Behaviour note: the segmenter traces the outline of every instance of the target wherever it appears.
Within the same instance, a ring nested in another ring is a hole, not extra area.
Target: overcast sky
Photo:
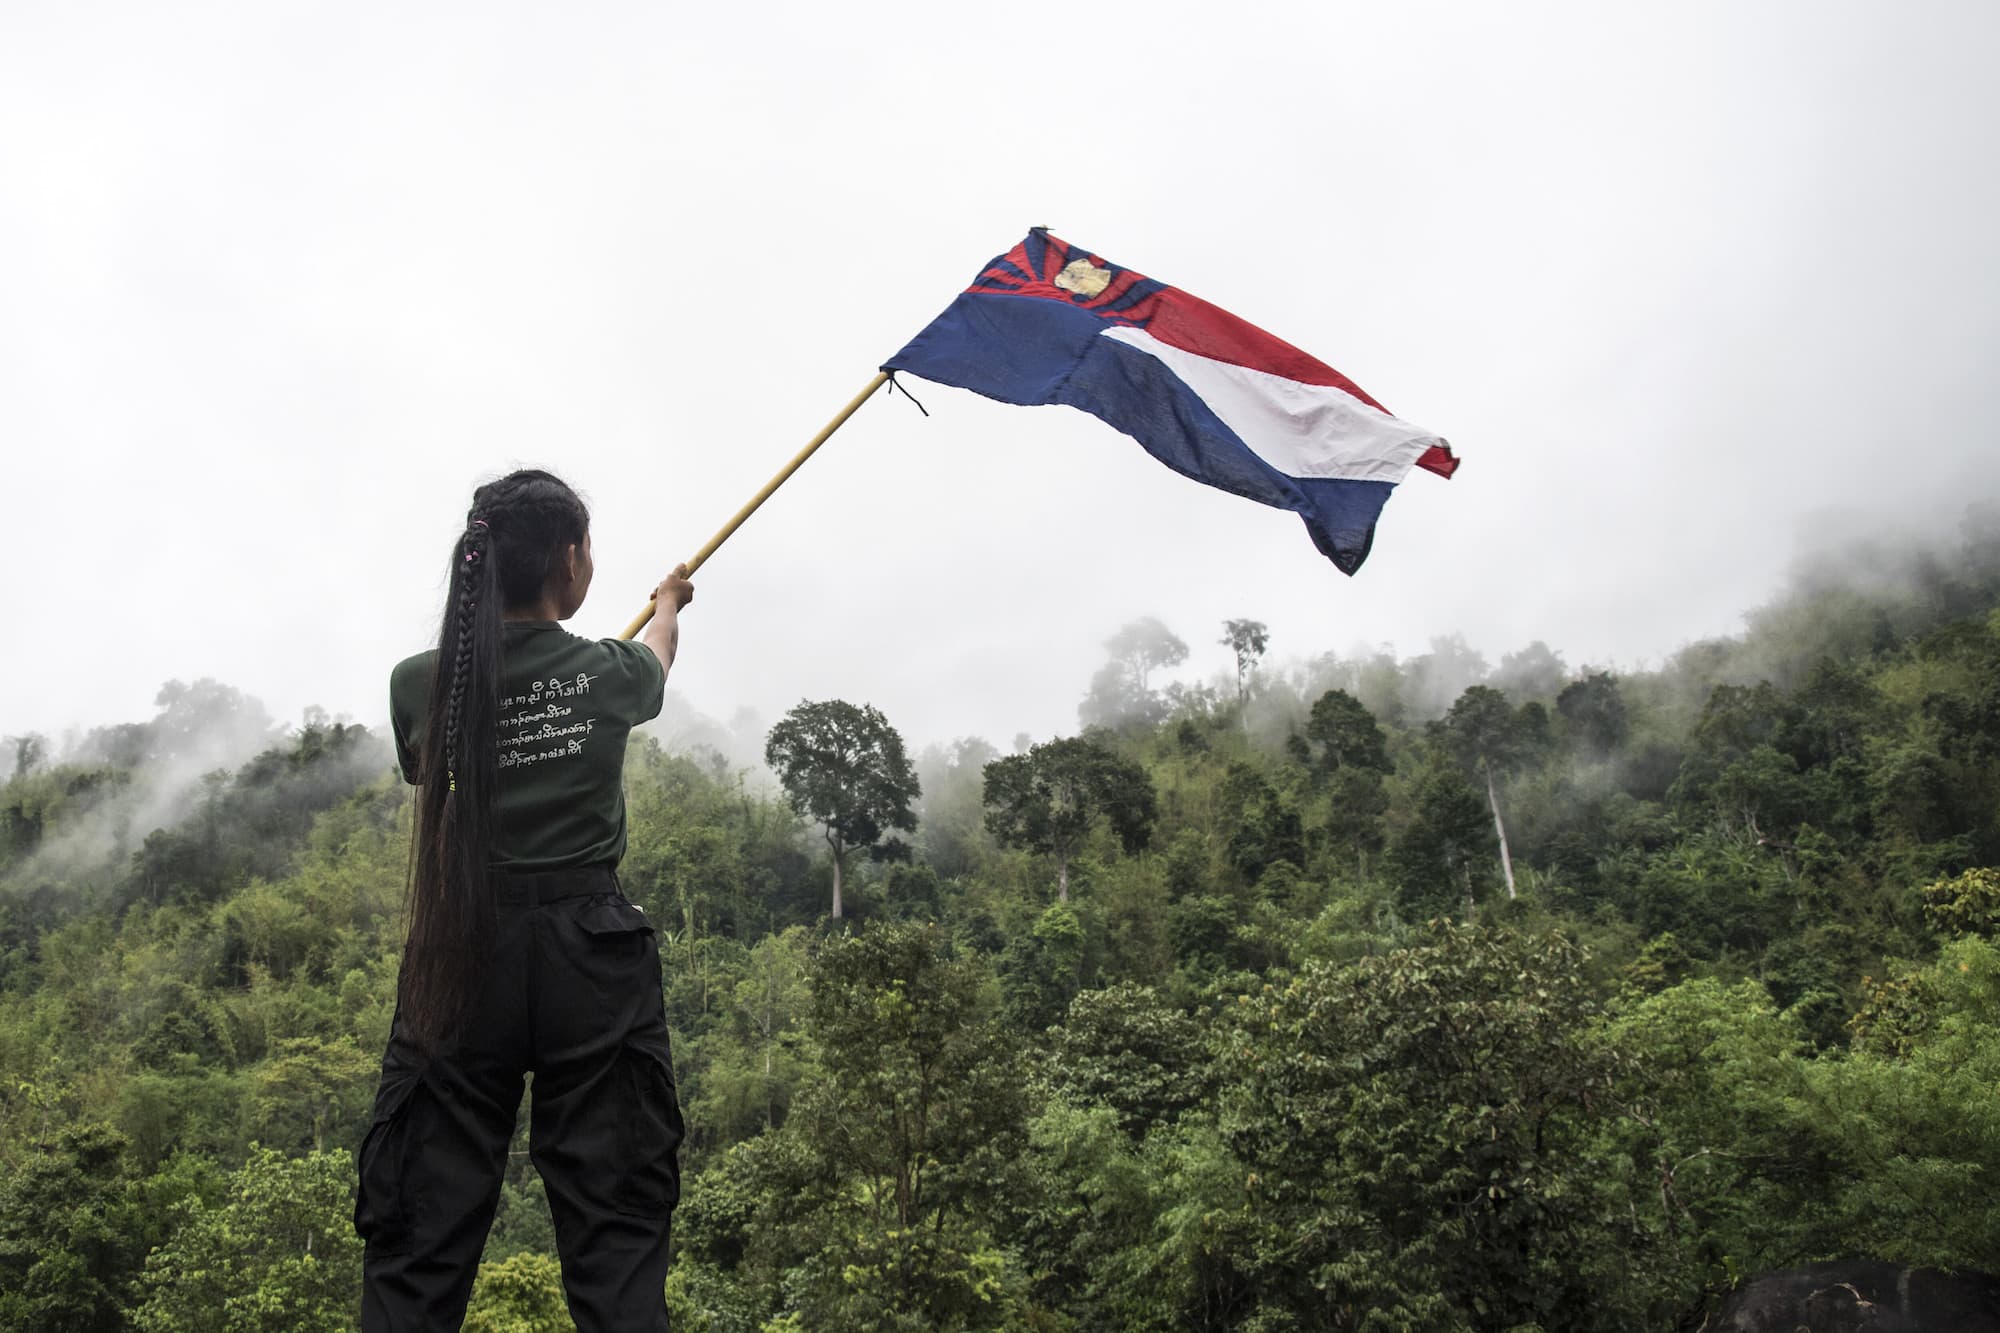
[[[836,696],[879,705],[913,742],[1067,732],[1109,632],[1157,614],[1194,646],[1190,672],[1221,671],[1223,618],[1268,621],[1275,659],[1459,632],[1493,659],[1539,637],[1580,662],[1643,663],[1720,632],[1778,587],[1801,541],[1883,521],[1951,525],[1968,500],[1995,496],[2000,205],[2000,5],[1972,3],[1138,4],[1002,7],[919,4],[67,3],[0,7],[0,415],[6,546],[24,594],[0,652],[0,732],[144,719],[163,680],[220,677],[293,721],[307,704],[379,723],[392,662],[433,642],[445,560],[475,484],[519,464],[554,468],[592,500],[598,581],[573,629],[614,635],[666,569],[689,554],[993,256],[1034,224],[1231,310],[1338,367],[1398,413],[1450,438],[1465,464],[1452,482],[1414,472],[1385,508],[1371,560],[1350,580],[1317,555],[1297,518],[1178,478],[1094,418],[911,382],[930,418],[900,399],[873,401],[700,572],[672,685],[709,716]]]

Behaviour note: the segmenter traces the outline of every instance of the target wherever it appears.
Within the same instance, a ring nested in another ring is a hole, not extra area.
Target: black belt
[[[588,866],[538,871],[494,870],[490,875],[498,903],[507,906],[541,905],[572,898],[621,892],[614,868],[606,863]]]

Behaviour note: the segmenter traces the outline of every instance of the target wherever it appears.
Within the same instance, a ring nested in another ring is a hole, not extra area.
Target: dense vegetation
[[[774,779],[642,738],[630,754],[627,889],[656,919],[689,1135],[670,1304],[688,1329],[1665,1329],[1697,1320],[1705,1299],[1741,1273],[1845,1254],[2000,1272],[2000,527],[1976,515],[1940,555],[1874,554],[1867,577],[1810,576],[1730,640],[1693,645],[1657,671],[1574,670],[1539,643],[1490,667],[1456,640],[1419,657],[1264,662],[1284,626],[1224,625],[1237,670],[1209,685],[1155,685],[1187,648],[1156,620],[1121,629],[1081,708],[1082,732],[1005,755],[973,738],[905,760],[888,718],[819,704],[773,734]],[[279,733],[235,690],[169,685],[154,719],[52,743],[15,737],[0,805],[0,1328],[181,1330],[344,1329],[358,1304],[350,1184],[392,1003],[410,808],[378,735],[318,716]],[[547,1208],[524,1152],[510,1172],[467,1327],[566,1328]],[[895,749],[861,807],[826,796],[827,736]],[[255,757],[218,769],[218,738],[249,736]]]

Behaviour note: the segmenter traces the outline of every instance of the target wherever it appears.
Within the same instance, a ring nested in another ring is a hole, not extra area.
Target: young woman
[[[533,1073],[529,1150],[547,1190],[571,1314],[580,1330],[665,1330],[663,1295],[683,1124],[677,1108],[656,943],[644,913],[621,894],[615,870],[627,842],[621,774],[629,729],[657,715],[678,639],[677,614],[694,595],[682,566],[657,586],[655,614],[640,641],[581,640],[560,627],[582,604],[593,574],[585,504],[548,472],[520,471],[479,488],[451,556],[450,586],[437,649],[398,663],[391,675],[391,713],[402,773],[418,790],[400,994],[371,1127],[360,1151],[356,1226],[364,1241],[364,1331],[458,1329],[494,1211],[526,1074]]]

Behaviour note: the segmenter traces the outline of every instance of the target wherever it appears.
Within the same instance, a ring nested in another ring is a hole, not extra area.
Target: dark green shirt
[[[666,675],[652,651],[636,641],[579,639],[552,621],[504,623],[498,738],[498,773],[491,864],[497,868],[541,870],[618,862],[626,847],[626,824],[622,772],[630,728],[659,715]],[[391,721],[404,780],[415,783],[436,654],[434,650],[400,661],[391,675]]]

